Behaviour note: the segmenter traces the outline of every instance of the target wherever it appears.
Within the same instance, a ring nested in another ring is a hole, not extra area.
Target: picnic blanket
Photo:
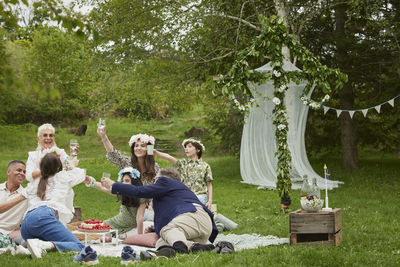
[[[257,234],[243,234],[239,235],[233,234],[219,234],[214,242],[216,243],[220,241],[227,241],[232,243],[235,247],[235,251],[239,251],[245,249],[253,249],[262,246],[289,244],[289,238],[279,238],[275,236],[270,235],[266,236],[262,236]],[[104,246],[99,243],[95,244],[91,244],[91,247],[96,250],[98,255],[113,257],[120,257],[122,249],[126,244],[119,243],[118,245],[105,244]],[[141,250],[154,249],[154,248],[143,247],[141,246],[131,245],[138,254]]]

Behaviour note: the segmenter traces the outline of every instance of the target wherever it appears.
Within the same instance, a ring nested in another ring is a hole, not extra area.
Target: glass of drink
[[[103,130],[104,129],[106,124],[105,123],[105,119],[99,118],[98,125],[97,123],[98,129]]]
[[[75,139],[71,139],[70,142],[70,147],[71,155],[72,157],[76,157],[78,152],[78,141]]]
[[[154,147],[154,145],[150,144],[151,145],[147,145],[147,155],[153,155]]]

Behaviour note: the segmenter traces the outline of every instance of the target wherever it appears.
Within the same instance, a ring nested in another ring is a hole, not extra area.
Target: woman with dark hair
[[[143,185],[154,184],[154,179],[159,169],[158,163],[155,163],[153,155],[149,155],[147,152],[147,145],[155,145],[155,138],[146,134],[141,134],[133,135],[130,139],[128,143],[130,148],[131,156],[127,156],[123,155],[120,151],[115,149],[108,138],[106,134],[106,126],[97,129],[97,131],[100,137],[107,152],[106,156],[107,160],[114,164],[119,168],[122,169],[126,167],[132,167],[136,169],[140,172]]]
[[[40,166],[41,177],[36,179],[29,183],[24,194],[28,201],[28,208],[21,225],[21,232],[22,236],[27,242],[28,248],[34,258],[41,258],[42,254],[47,250],[70,251],[79,251],[85,246],[64,226],[74,217],[71,211],[66,205],[69,191],[76,185],[85,180],[85,171],[79,168],[75,168],[69,171],[63,170],[60,158],[55,153],[48,153],[41,159]]]
[[[118,230],[118,233],[126,233],[132,229],[137,227],[137,234],[143,234],[143,215],[146,205],[143,200],[139,198],[129,197],[125,196],[117,195],[118,199],[122,199],[122,203],[119,214],[115,216],[104,221],[104,223],[110,225],[111,229],[115,229]],[[131,184],[137,186],[142,186],[142,182],[140,179],[140,175],[139,171],[131,167],[127,167],[118,172],[118,181],[124,184]],[[85,184],[89,187],[93,187],[99,190],[107,193],[112,195],[110,191],[102,187],[101,183],[96,181],[93,177],[87,176],[85,180]]]

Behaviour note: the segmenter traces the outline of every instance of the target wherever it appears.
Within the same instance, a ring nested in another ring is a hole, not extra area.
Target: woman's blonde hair
[[[37,135],[38,137],[40,136],[42,131],[46,130],[50,130],[54,133],[53,134],[55,133],[55,128],[51,125],[53,124],[45,123],[47,124],[42,124],[38,129]]]

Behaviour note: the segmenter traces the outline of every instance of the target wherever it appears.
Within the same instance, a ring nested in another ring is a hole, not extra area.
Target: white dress
[[[32,151],[28,152],[28,158],[26,164],[26,178],[30,183],[34,180],[32,176],[32,172],[36,171],[40,171],[40,162],[43,157],[50,151],[55,151],[59,156],[60,154],[60,159],[63,164],[68,157],[68,156],[64,150],[59,148],[55,145],[52,148],[43,150],[39,149],[40,150]]]
[[[27,212],[41,206],[47,206],[52,208],[58,212],[59,219],[64,225],[70,222],[73,217],[73,197],[74,195],[72,187],[84,181],[85,179],[85,170],[78,168],[74,168],[73,170],[67,171],[64,170],[59,172],[53,176],[48,178],[48,183],[46,188],[45,199],[41,200],[37,194],[38,185],[41,178],[38,178],[29,183],[26,189],[26,196],[28,200],[28,207]]]

